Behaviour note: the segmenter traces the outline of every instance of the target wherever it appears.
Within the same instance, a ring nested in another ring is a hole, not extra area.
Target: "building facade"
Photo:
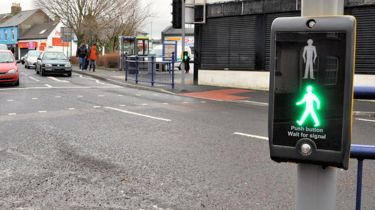
[[[195,67],[197,78],[195,78],[199,84],[215,85],[248,88],[267,89],[266,85],[269,79],[270,30],[273,20],[278,17],[283,17],[300,16],[300,1],[292,0],[253,0],[235,1],[207,0],[205,24],[195,24]],[[356,73],[375,74],[375,0],[347,0],[345,3],[345,14],[355,16],[358,22],[357,31],[357,46]]]

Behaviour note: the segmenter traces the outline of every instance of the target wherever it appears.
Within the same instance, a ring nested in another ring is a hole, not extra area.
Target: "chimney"
[[[11,10],[11,14],[14,15],[15,15],[22,11],[22,9],[20,3],[12,3]]]

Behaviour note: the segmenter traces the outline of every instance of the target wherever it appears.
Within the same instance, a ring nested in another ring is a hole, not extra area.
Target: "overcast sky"
[[[142,0],[142,5],[151,4],[151,9],[152,17],[147,20],[141,29],[143,31],[150,33],[152,32],[152,38],[156,39],[161,37],[161,31],[165,29],[167,26],[171,25],[171,10],[172,10],[171,6],[172,0]],[[22,10],[26,10],[35,9],[33,6],[33,0],[0,0],[0,13],[10,13],[10,9],[13,2],[17,3],[21,3]]]

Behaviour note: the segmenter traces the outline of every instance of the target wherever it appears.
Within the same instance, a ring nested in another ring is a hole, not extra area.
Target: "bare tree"
[[[117,48],[116,44],[113,44],[114,39],[118,40],[118,35],[125,33],[133,33],[146,19],[149,16],[148,9],[140,11],[138,0],[34,0],[34,3],[51,15],[59,18],[64,25],[73,29],[78,38],[79,43],[88,43],[96,41],[103,43],[112,47],[112,51]],[[112,44],[107,44],[107,40],[112,43]]]

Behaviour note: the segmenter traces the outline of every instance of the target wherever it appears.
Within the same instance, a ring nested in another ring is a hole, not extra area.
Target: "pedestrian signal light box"
[[[270,154],[272,159],[278,162],[291,162],[316,164],[326,166],[332,166],[347,169],[350,151],[351,135],[353,85],[356,19],[351,16],[332,16],[328,17],[304,17],[278,18],[273,22],[271,32],[271,55],[269,123]]]

